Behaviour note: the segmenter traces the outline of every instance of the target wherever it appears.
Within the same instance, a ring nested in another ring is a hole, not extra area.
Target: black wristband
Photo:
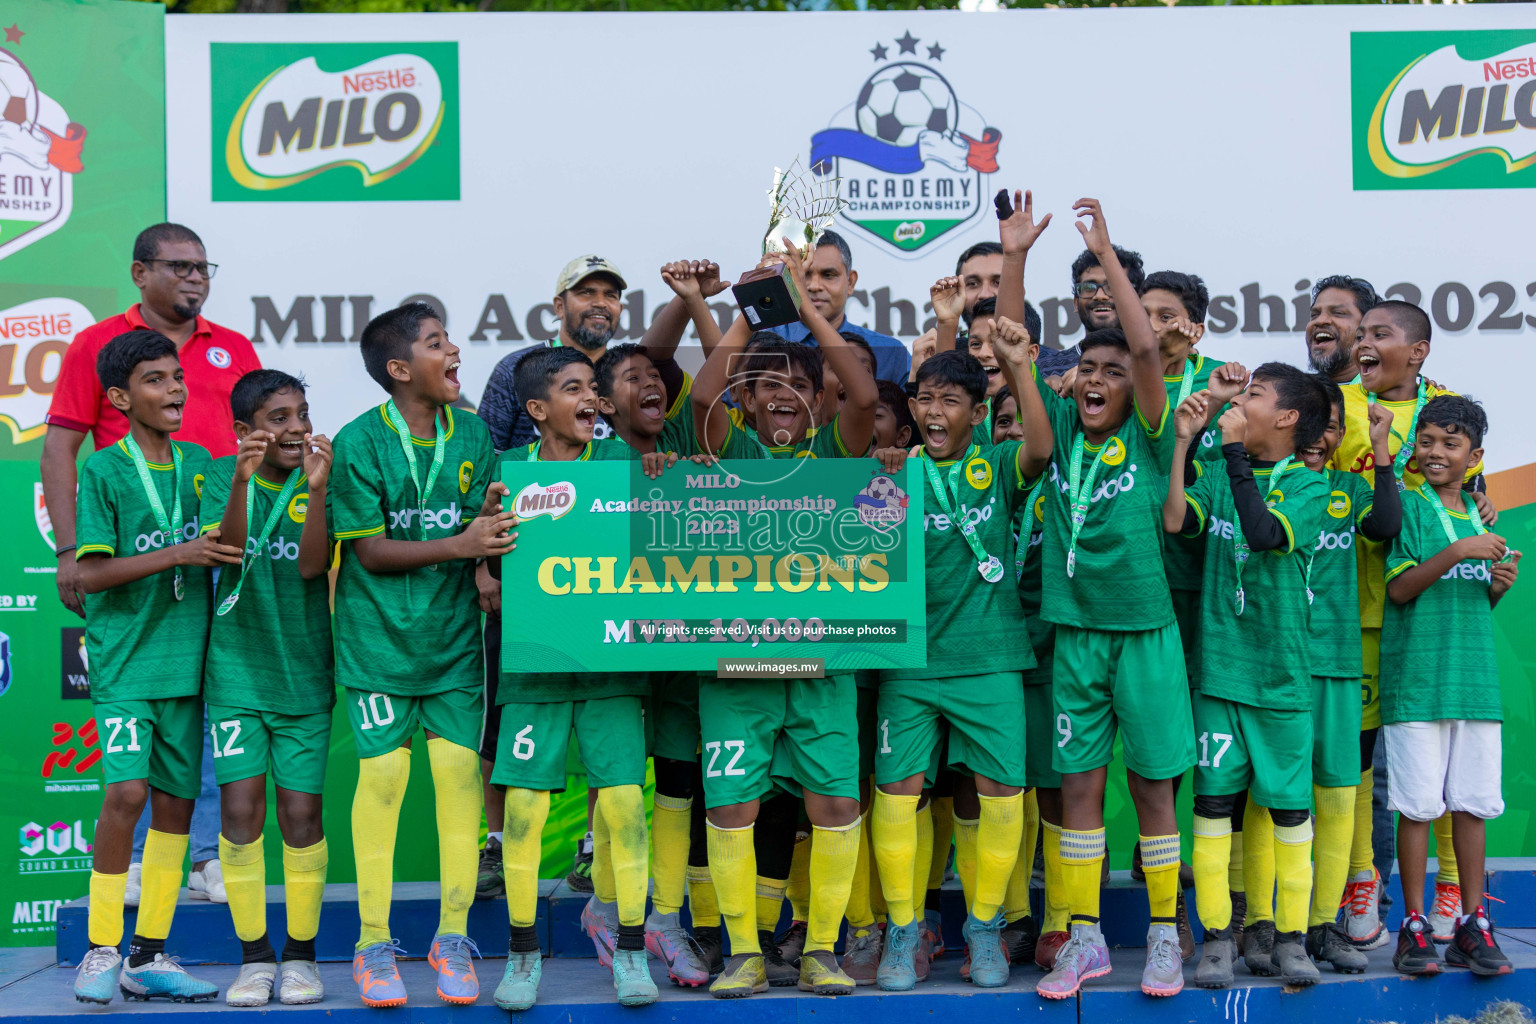
[[[72,544],[55,549],[55,557],[60,557],[68,553],[77,549],[77,545]]]

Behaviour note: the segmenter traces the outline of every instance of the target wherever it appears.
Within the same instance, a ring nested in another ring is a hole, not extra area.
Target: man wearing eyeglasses
[[[61,601],[75,614],[84,615],[74,554],[78,452],[88,433],[96,450],[116,442],[128,432],[127,420],[108,400],[96,374],[97,353],[112,339],[129,330],[147,328],[159,331],[177,344],[188,393],[181,428],[172,437],[203,446],[216,458],[234,454],[237,446],[230,403],[231,389],[243,374],[262,367],[249,341],[242,334],[208,321],[200,315],[216,265],[208,263],[203,244],[194,232],[179,224],[161,223],[142,230],[134,243],[130,273],[142,299],[124,312],[79,331],[65,353],[49,411],[41,465],[45,502],[52,522],[59,559],[56,581]]]
[[[1087,332],[1120,326],[1114,302],[1109,293],[1106,273],[1095,256],[1085,249],[1072,264],[1073,298],[1078,317]],[[1074,345],[1068,349],[1055,350],[1042,346],[1037,361],[1038,371],[1047,377],[1059,376],[1077,365],[1081,346]],[[1139,293],[1145,277],[1142,258],[1138,253],[1114,245],[1115,253],[1133,285]]]

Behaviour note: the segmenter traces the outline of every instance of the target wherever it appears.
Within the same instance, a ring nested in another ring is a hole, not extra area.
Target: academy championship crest
[[[25,64],[9,50],[0,49],[0,181],[7,182],[4,194],[0,196],[0,260],[61,228],[71,215],[73,175],[82,172],[81,153],[87,130],[70,121],[62,106],[39,89]],[[20,32],[14,28],[7,30],[7,41],[19,41]]]
[[[940,68],[945,49],[936,42],[923,47],[928,60],[918,60],[918,40],[909,31],[895,41],[896,57],[890,60],[889,48],[877,43],[870,52],[879,66],[863,83],[853,104],[834,115],[833,125],[813,135],[810,161],[815,174],[832,174],[843,179],[842,197],[849,203],[841,216],[903,254],[915,252],[978,215],[984,205],[985,177],[998,170],[997,153],[1002,133],[986,124],[979,112],[962,103]]]

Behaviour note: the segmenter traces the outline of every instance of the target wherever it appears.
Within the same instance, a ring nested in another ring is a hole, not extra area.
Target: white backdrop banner
[[[1302,333],[1312,280],[1339,272],[1369,278],[1382,293],[1423,303],[1436,322],[1429,376],[1485,401],[1494,425],[1487,462],[1493,471],[1536,462],[1536,439],[1506,426],[1526,414],[1536,317],[1536,268],[1527,239],[1536,210],[1536,10],[1521,4],[1462,7],[1325,7],[955,13],[206,16],[167,18],[168,214],[200,232],[220,269],[206,313],[251,336],[264,363],[307,376],[318,428],[330,432],[381,398],[356,349],[366,318],[413,296],[431,297],[464,350],[462,378],[473,401],[502,355],[555,333],[550,304],[557,270],[576,255],[598,252],[624,269],[629,285],[622,334],[636,338],[670,295],[656,270],[667,259],[711,257],[733,278],[755,262],[773,167],[817,160],[843,177],[850,208],[838,218],[859,274],[849,319],[909,342],[928,325],[927,289],[971,242],[996,238],[991,194],[1024,186],[1057,218],[1030,256],[1027,290],[1044,315],[1044,343],[1062,346],[1081,333],[1069,297],[1069,263],[1082,248],[1069,208],[1081,195],[1101,198],[1115,242],[1143,253],[1147,268],[1198,272],[1213,295],[1204,350],[1222,359],[1306,361]]]

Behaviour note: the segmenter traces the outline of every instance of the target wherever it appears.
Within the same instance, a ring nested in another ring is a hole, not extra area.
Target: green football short
[[[1256,707],[1196,693],[1194,697],[1194,734],[1200,750],[1194,778],[1194,792],[1198,795],[1232,795],[1247,790],[1257,805],[1273,810],[1294,810],[1310,808],[1312,796],[1313,719],[1311,710],[1283,711]]]
[[[859,685],[856,690],[857,729],[859,752],[859,778],[861,782],[875,773],[876,767],[876,750],[879,745],[878,724],[878,689]]]
[[[93,715],[97,725],[104,773],[107,783],[147,780],[151,787],[180,798],[195,799],[200,794],[203,745],[203,702],[199,695],[141,700],[93,701]]]
[[[305,715],[289,715],[210,704],[208,708],[209,738],[212,743],[216,781],[221,785],[267,774],[270,768],[274,783],[282,789],[316,795],[323,794],[333,714],[328,711]]]
[[[703,743],[703,770],[706,806],[711,808],[760,800],[777,787],[798,797],[803,792],[858,800],[859,749],[855,683],[851,673],[818,679],[705,681],[700,686],[699,706]]]
[[[1199,661],[1201,626],[1200,602],[1201,594],[1199,590],[1171,590],[1170,593],[1186,669],[1186,675],[1191,689],[1199,689]]]
[[[422,728],[455,744],[478,751],[484,724],[484,687],[479,681],[473,685],[423,696],[402,696],[347,688],[344,699],[359,758],[382,756],[404,745]]]
[[[533,790],[564,791],[567,772],[567,756],[573,732],[589,787],[596,788],[644,784],[646,772],[644,697],[631,695],[552,703],[507,703],[502,705],[501,733],[491,779],[494,784]]]
[[[1024,685],[1025,727],[1025,786],[1058,789],[1061,785],[1061,773],[1054,768],[1052,752],[1059,737],[1056,731],[1052,689],[1050,684]],[[1026,680],[1033,670],[1026,670]],[[1051,671],[1048,664],[1044,670]]]
[[[651,674],[651,690],[646,717],[647,731],[650,735],[649,747],[653,756],[680,761],[696,762],[700,751],[699,677],[697,672],[657,672]]]
[[[1053,767],[1061,773],[1085,772],[1109,765],[1117,732],[1121,735],[1125,767],[1150,780],[1176,777],[1195,763],[1194,739],[1190,729],[1190,694],[1177,625],[1170,623],[1158,629],[1125,632],[1093,630],[1059,624],[1056,631],[1053,700],[1055,715]]]
[[[1358,786],[1360,778],[1360,743],[1362,708],[1358,695],[1357,681],[1351,678],[1330,678],[1313,676],[1313,719],[1314,739],[1312,765],[1314,786],[1329,788]]]
[[[937,780],[943,724],[948,723],[947,764],[1008,786],[1026,786],[1026,718],[1024,688],[1019,670],[943,679],[883,679],[879,693],[876,782],[885,786],[923,772],[930,786]]]

